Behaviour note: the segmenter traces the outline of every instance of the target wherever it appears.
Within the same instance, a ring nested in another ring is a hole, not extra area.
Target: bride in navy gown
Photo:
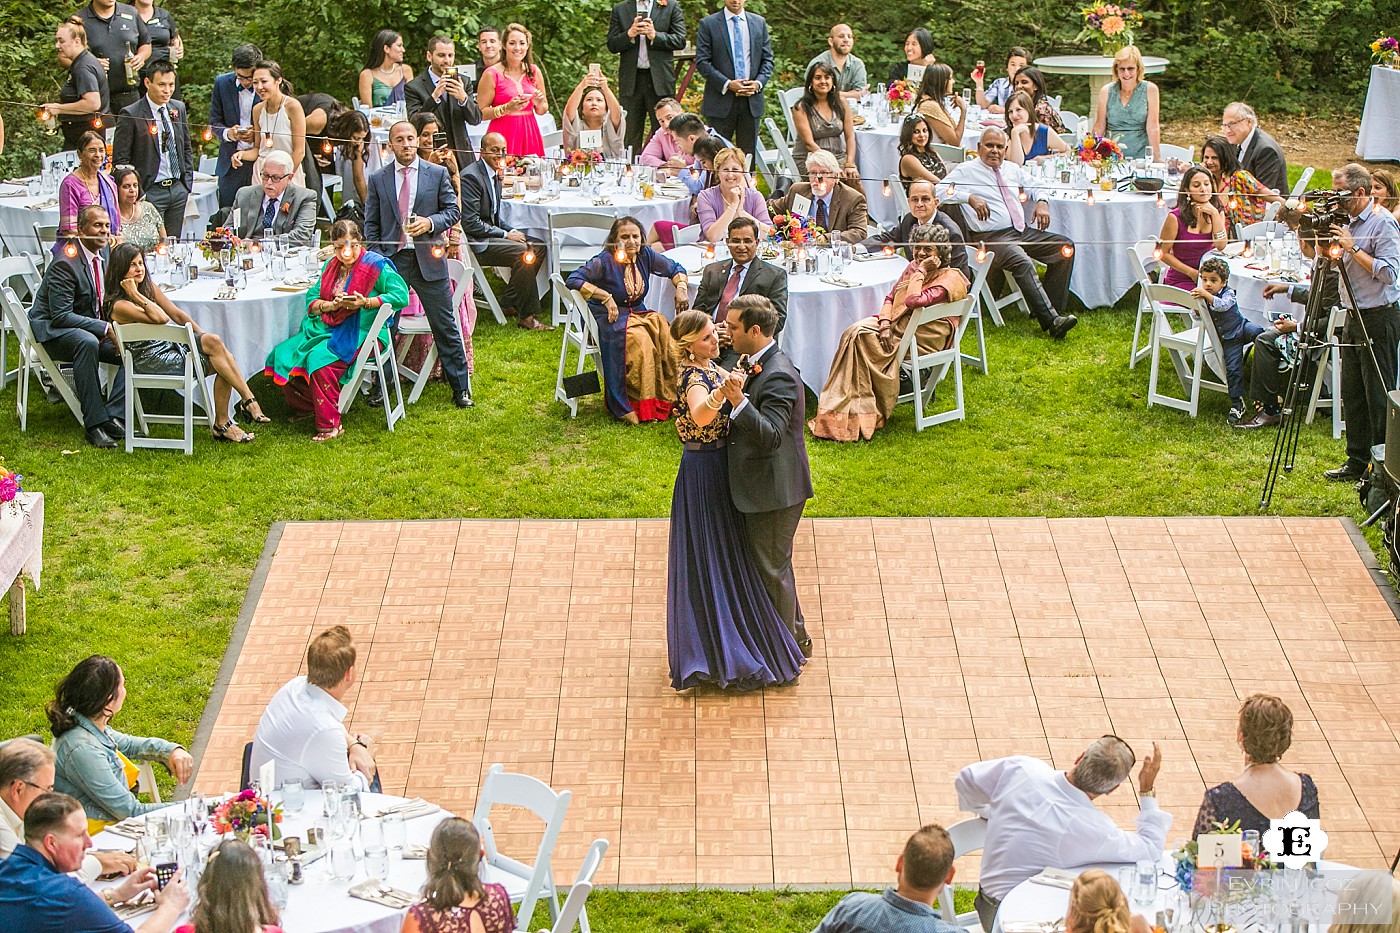
[[[720,352],[713,322],[707,314],[692,310],[678,314],[670,330],[681,355],[676,426],[684,447],[673,496],[668,567],[667,620],[668,650],[672,687],[681,691],[706,682],[725,689],[748,690],[794,682],[802,671],[803,655],[772,603],[750,555],[742,513],[735,508],[730,492],[726,448],[729,423],[718,388],[728,375],[713,362]]]

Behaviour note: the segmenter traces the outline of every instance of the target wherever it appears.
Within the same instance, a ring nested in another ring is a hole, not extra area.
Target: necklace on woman
[[[392,75],[398,73],[401,67],[401,64],[395,64],[388,68],[384,68],[382,67],[377,69],[377,74],[388,75]]]

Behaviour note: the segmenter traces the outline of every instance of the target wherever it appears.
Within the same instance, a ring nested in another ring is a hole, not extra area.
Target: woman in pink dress
[[[488,131],[502,134],[506,141],[508,153],[515,156],[530,155],[544,157],[544,147],[537,117],[549,112],[543,74],[533,61],[531,33],[519,23],[511,23],[505,29],[503,58],[501,62],[486,69],[478,88],[478,104],[484,118],[490,120]]]

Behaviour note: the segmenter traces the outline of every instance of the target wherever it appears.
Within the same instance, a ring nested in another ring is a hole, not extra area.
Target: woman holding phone
[[[483,117],[491,121],[487,131],[499,133],[506,139],[507,151],[511,156],[530,155],[544,157],[544,147],[537,116],[549,112],[543,73],[533,60],[531,33],[520,23],[511,23],[505,28],[503,57],[500,63],[487,68],[481,79],[476,98]]]
[[[565,105],[562,129],[564,147],[569,148],[583,148],[598,149],[607,159],[622,160],[625,156],[625,117],[622,107],[601,72],[600,66],[595,63],[589,65],[589,71],[572,92]],[[600,133],[598,146],[581,147],[582,133],[590,131]]]

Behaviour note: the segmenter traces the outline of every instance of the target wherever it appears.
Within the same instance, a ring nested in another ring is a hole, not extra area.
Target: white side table
[[[44,502],[42,493],[20,493],[12,503],[0,505],[0,589],[8,589],[9,599],[10,631],[12,635],[23,635],[26,630],[24,577],[28,576],[37,591],[41,584]]]

